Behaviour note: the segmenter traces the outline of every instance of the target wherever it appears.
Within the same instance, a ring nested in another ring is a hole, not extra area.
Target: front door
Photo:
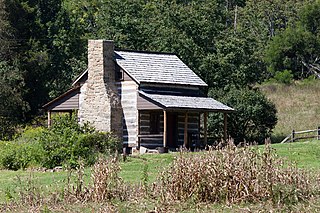
[[[170,148],[176,148],[177,146],[178,134],[178,118],[177,113],[169,112],[167,114],[167,146]]]

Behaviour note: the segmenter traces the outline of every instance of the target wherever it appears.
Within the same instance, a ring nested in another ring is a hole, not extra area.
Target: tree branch
[[[316,77],[320,79],[320,65],[316,64],[317,63],[309,64],[304,61],[301,61],[304,66],[308,69],[308,71],[313,73]],[[314,60],[317,61],[317,60],[318,59]]]

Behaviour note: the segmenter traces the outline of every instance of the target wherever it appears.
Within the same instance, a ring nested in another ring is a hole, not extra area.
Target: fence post
[[[320,127],[319,126],[317,131],[318,133],[318,140],[320,140]]]
[[[292,130],[292,138],[291,142],[294,142],[295,134],[295,130]]]

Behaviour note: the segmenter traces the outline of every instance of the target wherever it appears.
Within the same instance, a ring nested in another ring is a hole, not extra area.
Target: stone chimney
[[[105,132],[112,132],[122,139],[122,114],[121,103],[116,84],[115,83],[115,72],[114,49],[114,45],[113,41],[101,40],[88,40],[88,78],[86,83],[81,87],[81,95],[79,103],[79,113],[80,123],[88,122],[98,130]]]

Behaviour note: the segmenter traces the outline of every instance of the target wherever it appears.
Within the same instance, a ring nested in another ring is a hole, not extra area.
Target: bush
[[[90,165],[94,164],[100,153],[101,154],[112,154],[120,152],[122,147],[121,143],[110,133],[96,132],[92,133],[83,135],[75,146],[74,153],[75,156],[80,156],[87,160],[87,164]]]
[[[120,145],[118,140],[110,133],[101,133],[95,131],[87,125],[81,126],[78,124],[76,116],[62,115],[54,118],[52,127],[44,131],[40,139],[41,140],[41,144],[44,150],[44,158],[42,163],[43,167],[52,168],[56,166],[66,165],[77,168],[79,159],[82,159],[85,163],[85,165],[90,165],[94,164],[99,154],[108,154],[115,153]]]
[[[269,80],[271,82],[275,82],[288,85],[292,83],[293,81],[293,77],[294,77],[291,71],[289,70],[286,70],[282,71],[277,71],[274,76],[274,77]]]
[[[30,166],[37,166],[41,163],[44,153],[42,147],[39,142],[39,137],[42,133],[44,129],[39,127],[40,128],[26,128],[22,134],[13,141],[0,141],[0,166],[5,169],[9,169],[13,170],[24,169]]]
[[[198,202],[226,203],[228,204],[244,202],[251,202],[270,201],[276,204],[284,203],[289,204],[297,203],[299,201],[306,201],[318,192],[319,188],[319,184],[302,170],[298,170],[295,166],[281,160],[268,144],[263,151],[250,147],[238,148],[230,143],[227,147],[219,150],[211,150],[208,152],[196,155],[192,155],[183,153],[176,159],[168,170],[161,173],[159,180],[155,190],[164,202],[173,201],[184,201],[192,199]]]
[[[228,114],[228,133],[234,140],[236,144],[246,141],[249,142],[258,142],[262,143],[264,139],[270,137],[271,133],[277,122],[276,111],[275,105],[271,102],[258,90],[252,90],[244,89],[238,90],[234,89],[229,92],[220,94],[213,91],[209,91],[212,96],[214,94],[219,96],[218,100],[235,109],[235,112]],[[209,121],[208,130],[211,135],[222,138],[223,136],[223,115],[220,113],[212,113],[209,117]]]
[[[70,166],[72,169],[78,166],[79,159],[83,160],[86,165],[93,165],[101,154],[103,155],[112,154],[120,151],[121,145],[117,139],[110,133],[102,133],[96,131],[88,125],[80,126],[77,122],[76,116],[62,115],[54,117],[52,127],[47,129],[41,128],[26,128],[24,132],[18,136],[17,135],[15,140],[2,142],[0,144],[0,165],[2,168],[14,170],[23,169],[30,166],[42,166],[48,168],[53,168],[57,166]]]

